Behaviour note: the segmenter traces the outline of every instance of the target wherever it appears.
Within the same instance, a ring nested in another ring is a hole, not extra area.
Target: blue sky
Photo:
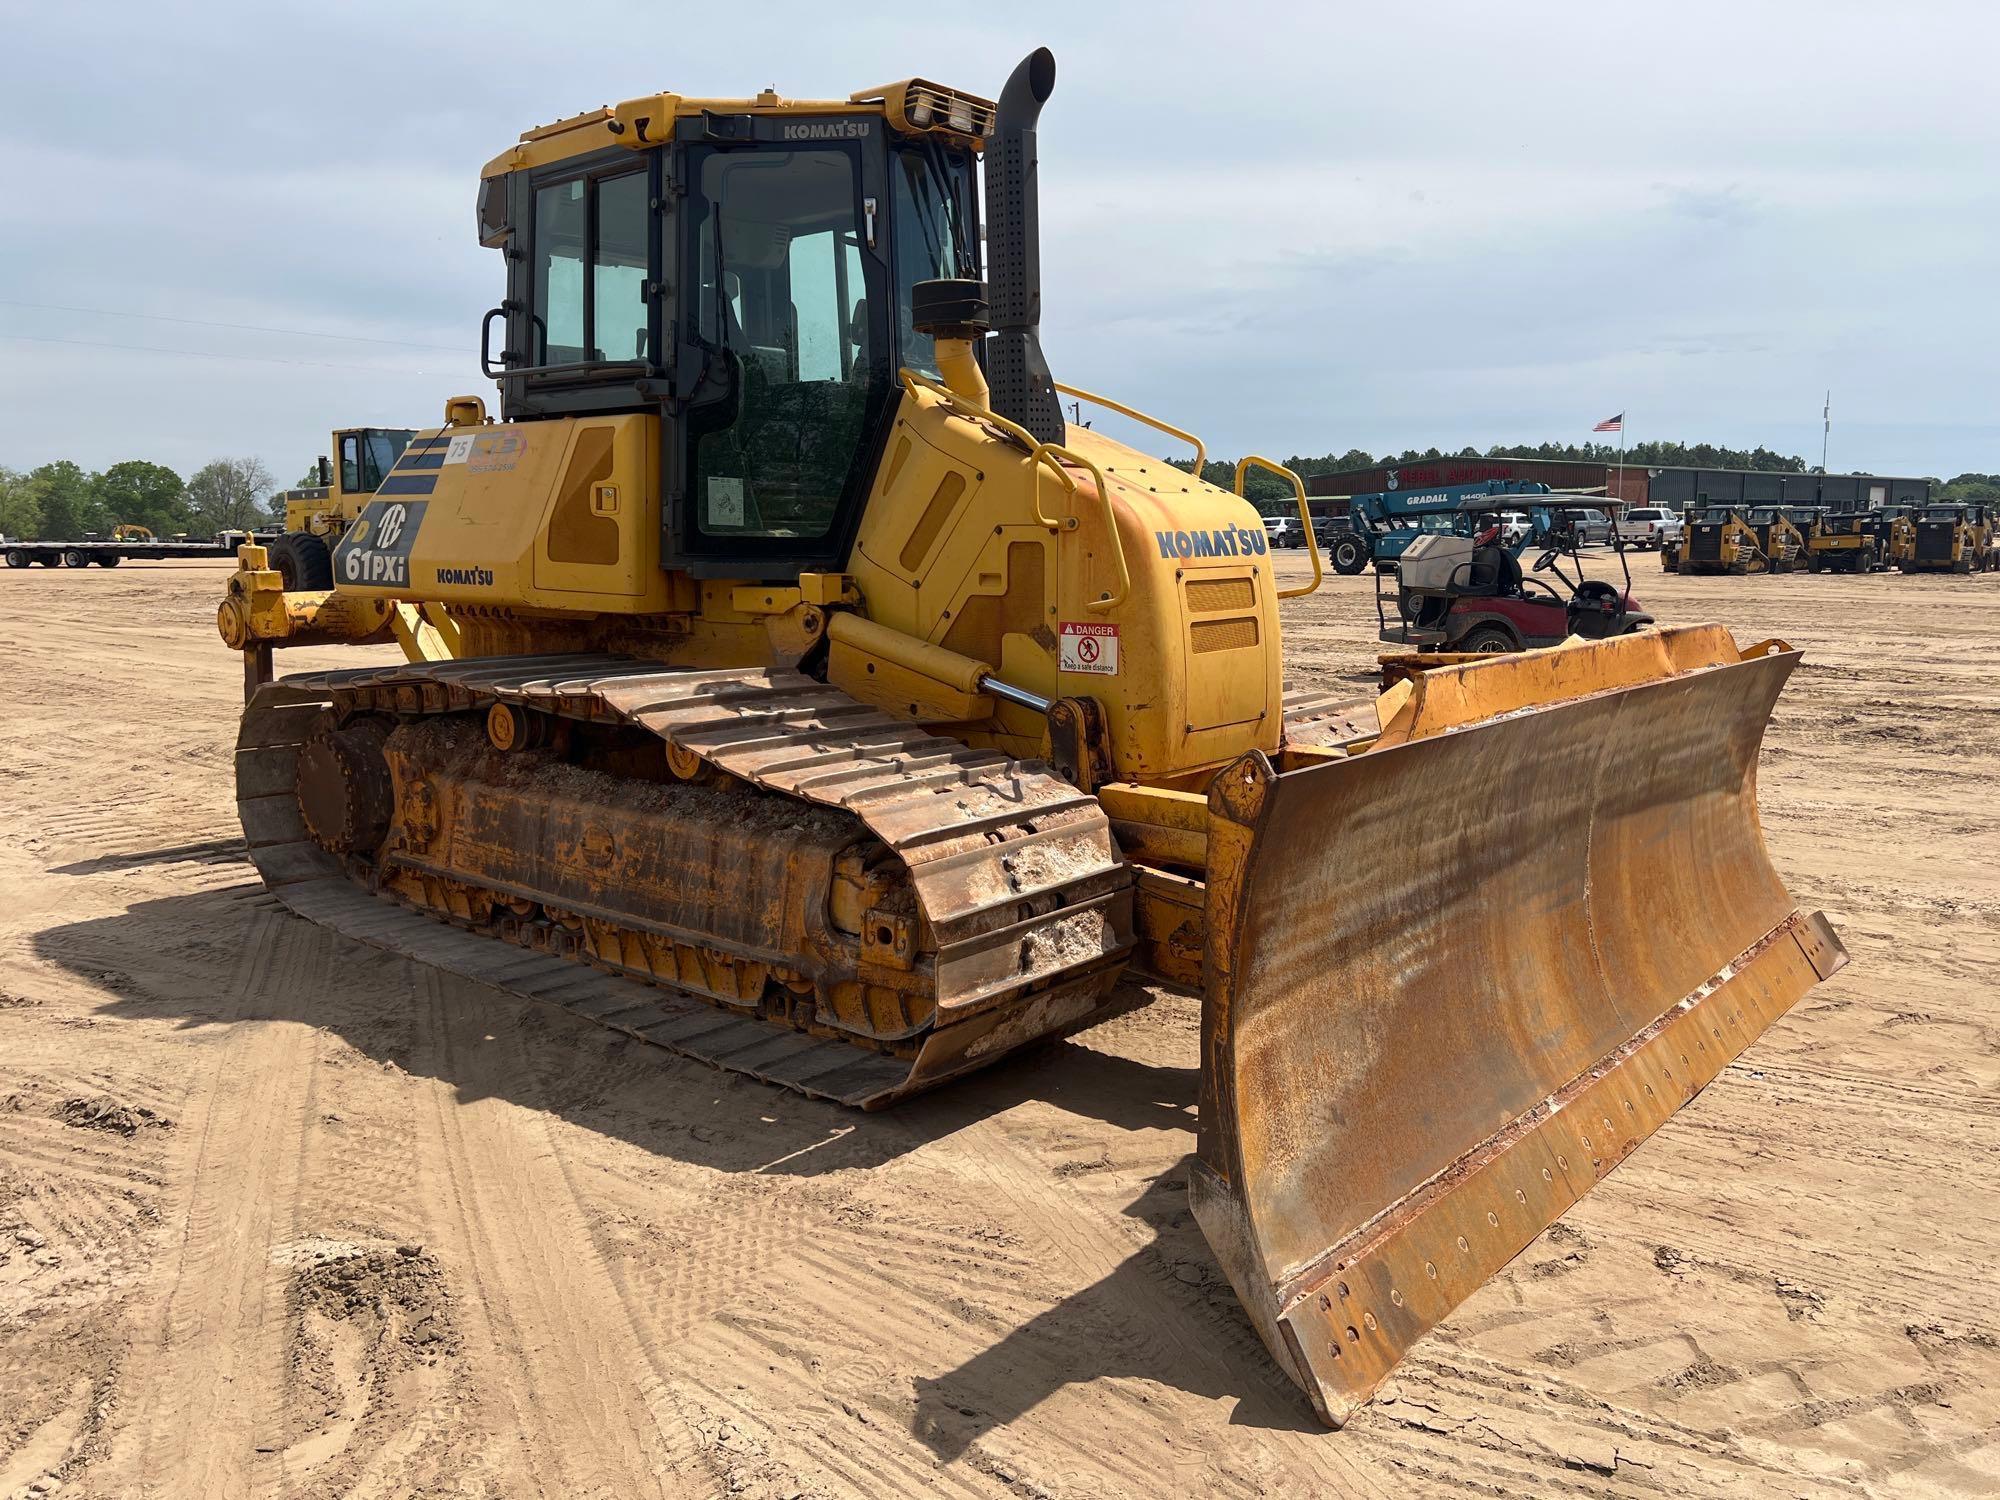
[[[2000,7],[1751,0],[1725,5],[1011,5],[1003,17],[846,6],[594,7],[98,3],[74,7],[0,0],[9,42],[0,64],[0,465],[153,457],[187,472],[217,454],[255,453],[290,482],[338,424],[433,424],[448,394],[489,391],[475,368],[478,316],[499,297],[499,256],[476,246],[472,213],[478,168],[530,125],[645,92],[840,94],[914,72],[990,93],[1032,45],[1056,49],[1061,78],[1042,126],[1046,346],[1059,379],[1114,394],[1204,434],[1215,454],[1317,452],[1585,438],[1596,419],[1625,408],[1632,438],[1700,439],[1818,454],[1822,392],[1833,389],[1832,468],[1918,474],[2000,470],[1995,354],[2000,350],[2000,117],[1989,92]]]

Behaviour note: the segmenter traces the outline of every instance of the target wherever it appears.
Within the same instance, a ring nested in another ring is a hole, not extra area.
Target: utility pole
[[[1823,439],[1821,473],[1825,474],[1827,470],[1827,461],[1828,445],[1830,441],[1830,387],[1826,394],[1823,410]]]

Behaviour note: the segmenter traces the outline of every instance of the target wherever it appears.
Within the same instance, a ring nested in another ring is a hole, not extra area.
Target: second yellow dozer
[[[1281,587],[1257,512],[1240,497],[1062,418],[1061,395],[1138,415],[1053,381],[1040,348],[1035,129],[1055,68],[1044,50],[1016,69],[996,103],[919,79],[825,101],[647,96],[532,131],[484,170],[480,238],[506,254],[496,421],[471,397],[413,439],[333,550],[333,589],[290,592],[250,547],[220,612],[252,682],[237,753],[242,820],[258,869],[291,908],[368,941],[554,1004],[688,1055],[851,1106],[879,1108],[1145,997],[1135,978],[1200,995],[1201,1065],[1192,1208],[1269,1350],[1331,1424],[1343,1421],[1415,1342],[1593,1186],[1844,957],[1825,921],[1796,909],[1764,852],[1754,798],[1760,735],[1798,653],[1770,641],[1744,651],[1719,627],[1655,630],[1429,671],[1362,698],[1283,688],[1279,602],[1320,582]],[[408,661],[269,679],[272,645],[386,638],[396,612],[420,612],[427,630],[398,632]]]

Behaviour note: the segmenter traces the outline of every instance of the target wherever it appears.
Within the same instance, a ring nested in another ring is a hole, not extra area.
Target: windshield
[[[1960,513],[1956,507],[1949,506],[1932,506],[1925,513],[1925,520],[1958,520]]]
[[[799,149],[709,150],[700,154],[688,216],[696,271],[690,289],[695,338],[706,353],[707,385],[719,393],[689,413],[695,527],[710,538],[812,540],[829,535],[861,454],[873,392],[885,390],[889,371],[878,341],[879,322],[869,314],[863,245],[866,225],[856,156],[847,146],[835,145]]]
[[[374,493],[413,437],[413,431],[403,429],[364,429],[339,435],[341,488],[347,494]]]
[[[365,433],[363,465],[364,488],[371,492],[376,489],[408,445],[413,435],[412,430],[373,430]]]
[[[942,150],[934,141],[902,146],[893,155],[895,276],[897,288],[897,339],[903,365],[938,376],[933,339],[915,331],[912,319],[913,288],[919,281],[979,275],[971,228],[963,211],[970,198],[970,162],[963,152]]]

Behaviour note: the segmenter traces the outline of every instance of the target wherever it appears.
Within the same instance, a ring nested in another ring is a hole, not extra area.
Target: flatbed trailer
[[[8,568],[24,568],[38,564],[44,566],[81,568],[89,566],[115,567],[124,560],[203,558],[231,558],[244,542],[263,542],[276,533],[248,532],[227,532],[213,539],[37,541],[15,540],[0,541],[0,554]]]

